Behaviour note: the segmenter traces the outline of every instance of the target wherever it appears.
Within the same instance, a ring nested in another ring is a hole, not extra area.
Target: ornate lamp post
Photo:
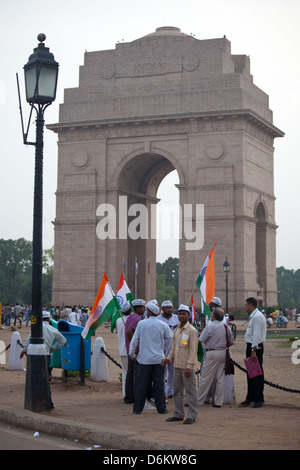
[[[59,65],[54,59],[53,55],[43,43],[47,37],[41,32],[37,37],[40,42],[24,67],[26,94],[26,99],[31,107],[30,116],[26,133],[24,131],[21,104],[20,106],[24,144],[35,145],[34,209],[33,214],[33,245],[32,268],[32,305],[31,328],[31,339],[27,351],[27,363],[25,397],[25,409],[38,412],[47,410],[51,408],[47,358],[43,335],[42,316],[42,246],[43,224],[43,153],[44,113],[46,108],[55,100]],[[37,112],[36,127],[36,142],[27,142],[28,130],[33,109]]]
[[[224,312],[228,314],[228,274],[230,271],[230,265],[226,256],[226,259],[223,265],[223,269],[226,275],[226,312]]]

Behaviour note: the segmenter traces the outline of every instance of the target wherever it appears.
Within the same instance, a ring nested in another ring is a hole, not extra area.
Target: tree
[[[177,295],[177,293],[173,285],[167,285],[166,282],[167,277],[166,274],[157,274],[157,281],[156,298],[160,306],[164,300],[171,300],[171,301],[175,307],[177,305],[176,301]]]
[[[21,304],[30,304],[32,296],[32,242],[21,238],[16,240],[8,240],[0,239],[0,299],[4,305],[6,303],[14,304],[18,302]],[[53,272],[53,248],[44,251],[43,262],[43,302],[46,306],[51,300],[51,296]]]
[[[27,241],[23,238],[16,240],[8,240],[0,239],[0,293],[2,302],[4,303],[11,302],[9,303],[22,302],[22,298],[19,298],[22,293],[23,288],[22,287],[31,278],[32,262],[32,242]]]
[[[44,250],[43,255],[43,299],[44,305],[51,304],[52,294],[53,271],[54,253],[54,247],[52,247],[52,248]]]
[[[277,276],[278,298],[278,302],[280,306],[285,307],[300,307],[300,269],[295,271],[286,269],[282,266],[277,269]]]
[[[170,257],[163,263],[156,263],[157,281],[156,280],[157,289],[157,293],[159,292],[163,297],[162,301],[168,299],[173,301],[173,305],[178,305],[178,275],[179,259]],[[175,292],[172,298],[170,298],[171,292]],[[163,274],[165,277],[162,278],[159,276]],[[174,289],[170,290],[167,288],[171,287]],[[168,298],[167,292],[170,294]],[[164,282],[162,287],[161,282]],[[157,295],[157,301],[158,299],[158,293]]]

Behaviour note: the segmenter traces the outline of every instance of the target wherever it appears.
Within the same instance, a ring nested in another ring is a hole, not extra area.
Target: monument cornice
[[[126,136],[125,130],[126,126],[133,126],[137,129],[141,126],[145,125],[149,127],[157,125],[161,126],[166,124],[179,126],[188,124],[185,129],[181,130],[181,133],[206,133],[205,124],[209,122],[219,123],[223,120],[229,120],[233,121],[242,120],[254,125],[267,134],[275,138],[284,136],[284,132],[279,129],[256,113],[249,109],[232,109],[234,110],[194,112],[175,113],[164,115],[131,116],[118,118],[107,118],[92,120],[87,120],[64,122],[53,124],[48,124],[47,128],[59,134],[72,131],[100,130],[99,138],[114,138]],[[207,129],[207,132],[227,130],[222,128],[219,124],[214,127]],[[118,132],[105,133],[101,137],[101,131],[118,130]],[[149,130],[142,135],[151,135],[151,130]]]

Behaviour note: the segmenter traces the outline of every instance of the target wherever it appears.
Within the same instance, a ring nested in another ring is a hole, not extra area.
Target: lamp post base
[[[27,351],[26,382],[25,389],[25,401],[24,408],[30,411],[36,412],[49,411],[52,407],[51,395],[49,383],[48,370],[48,357],[46,353],[46,347],[42,344],[29,344]]]

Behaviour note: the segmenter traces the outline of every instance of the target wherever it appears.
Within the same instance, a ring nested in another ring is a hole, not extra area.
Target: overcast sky
[[[0,149],[1,198],[0,211],[0,239],[32,238],[33,185],[34,181],[34,147],[23,145],[15,73],[19,72],[24,118],[26,123],[30,107],[25,103],[23,72],[23,67],[38,42],[36,38],[41,31],[47,35],[46,44],[60,65],[57,101],[46,110],[45,119],[47,124],[58,122],[59,103],[63,102],[64,89],[78,86],[79,66],[83,64],[85,50],[90,51],[113,49],[118,41],[129,42],[153,32],[160,26],[174,26],[180,28],[183,33],[192,34],[198,39],[211,39],[226,36],[231,43],[232,54],[245,54],[250,56],[251,73],[257,86],[268,94],[274,125],[285,132],[285,137],[274,139],[275,182],[277,237],[277,265],[292,269],[300,269],[300,253],[299,180],[300,166],[299,143],[299,89],[300,69],[299,58],[300,36],[300,0],[253,0],[249,2],[238,0],[212,0],[208,3],[197,0],[113,0],[109,1],[95,0],[52,0],[48,2],[37,0],[0,0],[0,122],[1,136]],[[51,221],[55,219],[55,196],[57,176],[57,135],[46,129],[44,156],[44,248],[50,248],[54,242],[53,226]],[[172,194],[172,187],[177,177],[176,172],[163,182],[159,195]],[[165,246],[158,249],[158,262],[169,256],[177,256],[179,252],[168,243],[169,251]],[[32,129],[34,139],[35,124]]]

